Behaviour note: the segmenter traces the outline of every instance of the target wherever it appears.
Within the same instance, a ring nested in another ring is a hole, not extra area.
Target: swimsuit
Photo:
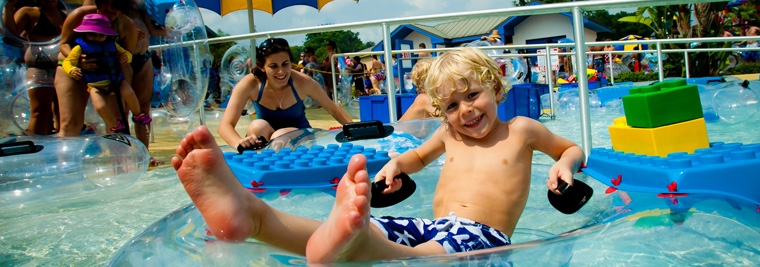
[[[151,59],[151,54],[148,52],[145,52],[141,53],[137,53],[133,54],[132,61],[130,65],[132,69],[135,74],[139,72],[147,61]]]
[[[311,128],[308,120],[305,115],[306,108],[293,85],[291,77],[288,82],[291,88],[297,102],[293,105],[285,109],[277,109],[273,110],[265,107],[259,104],[265,87],[266,81],[263,81],[259,90],[258,98],[253,103],[258,119],[262,119],[268,122],[275,131],[282,128],[292,127],[299,128]]]
[[[393,217],[387,216],[379,218],[371,217],[369,221],[377,226],[390,241],[412,247],[433,240],[441,244],[447,253],[463,252],[509,245],[511,244],[510,238],[505,234],[488,226],[473,221],[468,219],[458,217],[452,212],[449,216],[433,220],[403,217]]]
[[[61,29],[57,26],[52,23],[47,16],[40,9],[40,15],[38,20],[33,29],[29,34],[34,34],[42,36],[57,36],[61,34]],[[66,16],[65,12],[60,12],[62,18],[65,20]]]

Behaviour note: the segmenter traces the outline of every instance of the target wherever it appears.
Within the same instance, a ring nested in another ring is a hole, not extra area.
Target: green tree
[[[618,40],[628,35],[651,36],[653,32],[650,28],[645,27],[641,27],[638,25],[619,21],[620,18],[630,16],[632,15],[632,13],[621,11],[615,14],[611,14],[606,10],[597,10],[595,11],[588,11],[584,12],[584,16],[610,29],[610,32],[604,32],[598,33],[597,38],[601,40],[609,39],[612,40]]]
[[[356,52],[374,45],[374,42],[363,43],[359,37],[360,33],[346,30],[337,31],[318,33],[312,33],[306,34],[306,39],[303,46],[298,46],[298,54],[306,47],[311,47],[315,49],[315,56],[319,59],[324,59],[327,54],[325,46],[329,40],[335,41],[337,46],[337,52],[340,53]],[[293,51],[297,50],[292,48]]]
[[[700,4],[678,5],[651,7],[639,7],[634,15],[621,18],[620,21],[638,24],[644,24],[654,32],[656,38],[661,39],[698,37],[717,37],[723,32],[717,15],[725,9],[725,3],[702,3]],[[726,60],[730,52],[696,52],[690,54],[689,68],[691,77],[700,77],[717,75],[727,64]],[[663,64],[666,76],[684,77],[685,73],[683,53],[669,53]],[[691,44],[666,44],[662,49],[709,48],[730,47],[731,43],[695,43]],[[692,29],[691,25],[693,12],[696,24]]]
[[[222,59],[227,50],[231,47],[237,44],[237,42],[227,42],[223,43],[215,43],[209,45],[210,52],[214,59],[212,67],[219,69],[220,64]],[[219,37],[225,36],[229,36],[230,34],[225,32],[218,28],[217,33]]]

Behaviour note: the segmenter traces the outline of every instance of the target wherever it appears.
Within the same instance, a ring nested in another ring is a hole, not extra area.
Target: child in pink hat
[[[138,100],[130,84],[125,81],[121,69],[121,65],[130,64],[132,54],[117,44],[111,37],[119,34],[111,28],[111,23],[106,16],[98,14],[89,14],[84,17],[82,23],[73,31],[82,33],[84,37],[76,39],[77,46],[72,49],[62,66],[65,72],[71,77],[77,80],[83,79],[87,84],[87,90],[91,97],[94,106],[101,117],[110,128],[111,131],[128,133],[127,124],[114,116],[107,106],[106,98],[115,93],[117,84],[119,92],[125,101],[129,110],[135,114],[132,118],[133,122],[145,125],[149,124],[152,120],[145,112],[141,112]],[[97,58],[97,68],[93,70],[87,70],[77,67],[81,55],[86,55],[87,59]]]

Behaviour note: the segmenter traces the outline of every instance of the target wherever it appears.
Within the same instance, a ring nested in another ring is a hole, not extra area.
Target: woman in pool
[[[337,105],[331,101],[327,95],[316,82],[305,74],[292,70],[293,57],[290,52],[290,47],[286,40],[279,38],[273,38],[263,41],[257,49],[256,63],[253,74],[246,75],[235,87],[232,92],[229,103],[222,118],[218,131],[219,135],[231,146],[246,149],[261,147],[271,140],[288,132],[301,128],[311,128],[305,113],[305,107],[302,100],[309,96],[339,122],[343,124],[352,122],[351,118]],[[248,125],[245,137],[240,137],[235,129],[244,107],[249,99],[253,100],[257,118]]]

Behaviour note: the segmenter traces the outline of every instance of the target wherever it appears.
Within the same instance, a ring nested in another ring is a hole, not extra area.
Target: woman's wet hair
[[[255,67],[253,73],[260,81],[264,81],[266,79],[266,75],[263,70],[265,62],[267,57],[274,54],[282,52],[286,52],[288,55],[290,61],[293,62],[294,58],[292,54],[288,43],[285,39],[279,38],[271,38],[266,40],[259,45],[256,50],[256,69]]]

